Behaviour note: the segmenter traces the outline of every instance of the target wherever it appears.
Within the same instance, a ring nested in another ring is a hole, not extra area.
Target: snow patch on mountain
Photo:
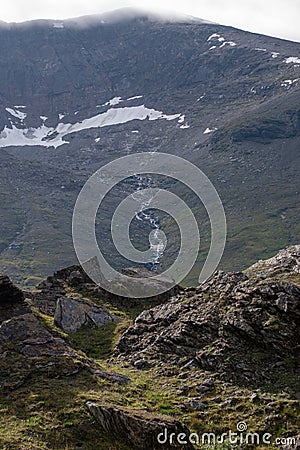
[[[203,134],[207,134],[211,133],[218,130],[217,129],[216,127],[215,127],[211,129],[209,128],[210,127],[206,128],[204,132],[203,133]]]
[[[207,42],[209,42],[214,39],[219,39],[220,37],[220,35],[216,33],[214,33],[208,37]]]
[[[229,45],[231,47],[235,47],[237,44],[235,42],[231,41],[224,41],[220,47],[218,48],[223,48],[224,46]]]
[[[27,116],[27,114],[23,112],[19,111],[16,109],[9,108],[5,108],[7,112],[13,116],[21,120],[22,122]]]
[[[289,57],[285,59],[285,63],[290,64],[288,63],[300,64],[300,58],[298,57]]]
[[[169,121],[181,118],[181,114],[168,115],[158,110],[148,108],[143,105],[137,106],[118,108],[110,108],[105,112],[73,124],[60,122],[55,128],[46,126],[45,124],[37,128],[18,128],[12,124],[11,127],[6,126],[0,134],[0,147],[17,146],[23,146],[27,145],[32,146],[58,147],[68,142],[63,139],[66,135],[93,128],[98,128],[126,123],[135,120],[146,120],[153,121],[161,119]]]
[[[226,46],[235,47],[237,44],[235,42],[231,41],[226,41],[226,39],[218,34],[216,33],[214,33],[208,37],[207,42],[213,43],[215,45],[213,45],[208,49],[211,50],[212,50],[218,47],[217,46],[216,44],[218,43],[222,44],[217,48],[222,48]]]
[[[137,95],[139,96],[134,96],[127,99],[127,101],[131,101],[142,98],[144,97],[141,95]]]
[[[102,105],[103,106],[113,106],[117,105],[123,101],[122,98],[123,97],[115,97],[113,98],[107,102]]]
[[[273,59],[276,59],[279,55],[281,53],[277,52],[271,52],[271,55]]]
[[[43,124],[43,125],[37,128],[22,129],[18,128],[14,125],[12,125],[12,128],[5,126],[4,130],[0,134],[0,147],[21,146],[42,146],[49,147],[54,146],[55,148],[66,143],[61,137],[57,137],[55,141],[49,141],[45,140],[54,130],[53,128],[49,128]]]
[[[284,80],[281,84],[282,87],[289,87],[295,83],[297,83],[299,81],[298,77],[297,79],[289,80],[291,79]]]
[[[109,100],[105,103],[100,105],[96,105],[97,108],[100,108],[104,106],[115,106],[125,101],[122,97],[117,96]],[[135,95],[137,96],[133,96],[126,99],[126,101],[131,101],[143,98],[143,96],[141,95]]]
[[[266,52],[271,54],[271,58],[274,59],[279,58],[277,57],[281,54],[278,52],[273,51],[269,52],[266,48],[256,48],[253,50],[261,52]]]

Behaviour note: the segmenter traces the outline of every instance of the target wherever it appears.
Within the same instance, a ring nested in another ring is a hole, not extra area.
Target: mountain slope
[[[299,112],[300,44],[253,34],[229,27],[188,19],[164,21],[139,13],[125,19],[101,17],[62,21],[38,21],[27,24],[3,24],[0,30],[1,43],[0,56],[1,67],[0,86],[1,207],[4,220],[1,224],[1,267],[19,282],[34,283],[30,276],[44,276],[48,271],[76,262],[71,240],[71,215],[77,195],[88,177],[103,164],[120,156],[141,151],[160,151],[183,156],[200,167],[211,179],[218,191],[225,207],[228,223],[228,243],[222,263],[223,268],[241,268],[261,257],[271,255],[273,251],[299,240]],[[118,267],[127,264],[112,251],[112,244],[105,234],[104,246]],[[201,215],[196,199],[178,185],[175,189]],[[160,216],[161,227],[171,236],[175,235],[175,224]],[[124,195],[123,190],[130,189],[137,183],[134,179],[130,187],[117,188],[111,204],[115,206]],[[109,213],[108,209],[101,215],[101,226],[107,229]],[[136,245],[144,245],[147,240],[141,231]],[[174,257],[172,248],[161,263],[165,264]],[[189,277],[194,280],[199,272],[198,264]],[[210,236],[207,230],[204,237],[206,248]],[[167,180],[163,185],[172,188]]]

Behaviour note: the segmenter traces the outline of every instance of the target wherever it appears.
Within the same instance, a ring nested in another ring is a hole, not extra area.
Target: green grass
[[[83,328],[70,336],[75,345],[74,347],[83,351],[89,357],[96,359],[102,359],[108,357],[112,352],[114,345],[115,341],[115,337],[114,333],[117,326],[116,323],[110,323],[100,328]]]
[[[90,450],[94,449],[104,450],[108,449],[115,450],[129,450],[123,444],[109,440],[98,428],[90,416],[85,405],[86,399],[98,396],[94,393],[89,395],[89,389],[94,388],[97,393],[97,383],[91,379],[90,374],[81,374],[74,378],[62,379],[57,380],[40,377],[34,379],[25,387],[11,393],[8,397],[1,394],[0,441],[0,448],[4,450],[36,450],[70,450],[81,449]]]
[[[285,361],[290,369],[289,374],[281,373],[275,367],[269,375],[271,380],[269,385],[260,385],[259,400],[256,404],[251,401],[253,391],[249,386],[226,382],[214,374],[191,368],[186,374],[178,366],[168,367],[169,376],[163,375],[156,368],[140,371],[123,361],[112,359],[112,352],[119,337],[132,322],[132,318],[138,313],[134,309],[122,310],[105,303],[98,297],[97,303],[107,307],[119,319],[115,322],[99,329],[85,328],[69,336],[55,326],[53,318],[34,309],[34,313],[41,319],[47,328],[54,331],[71,342],[78,351],[78,358],[89,357],[94,359],[100,370],[120,373],[130,378],[131,382],[125,385],[120,385],[91,374],[89,370],[83,370],[75,375],[66,377],[61,372],[58,379],[55,372],[44,373],[33,371],[30,378],[24,379],[22,385],[15,389],[2,391],[0,395],[0,448],[6,450],[92,450],[130,450],[121,442],[114,441],[103,433],[88,412],[86,406],[86,401],[96,401],[135,411],[145,411],[155,414],[167,415],[186,424],[190,430],[199,433],[215,433],[219,435],[230,430],[235,431],[238,422],[245,421],[248,425],[248,429],[254,432],[269,432],[276,436],[292,436],[298,434],[299,405],[282,387],[296,389],[297,375],[293,361]],[[15,372],[22,372],[26,365],[26,357],[17,358],[8,354],[4,361],[9,370],[8,376],[12,377]],[[191,398],[200,396],[206,407],[204,411],[198,412],[185,407]],[[196,387],[212,375],[215,380],[215,388],[201,395]],[[268,355],[262,351],[247,355],[248,361],[254,364],[263,364]],[[270,316],[266,325],[276,327],[281,326]],[[232,447],[225,444],[215,448],[226,450]],[[181,393],[184,386],[188,386],[188,396]],[[67,295],[77,295],[70,287]],[[214,346],[207,347],[207,352],[214,352]],[[226,400],[233,399],[231,403]],[[205,449],[209,447],[199,446]]]
[[[246,386],[236,385],[217,380],[215,389],[203,395],[201,399],[207,406],[204,414],[181,408],[189,399],[179,391],[181,386],[189,384],[189,397],[198,397],[199,393],[196,388],[198,384],[205,380],[209,375],[195,369],[190,371],[188,379],[181,378],[179,369],[175,365],[172,371],[172,376],[157,375],[155,370],[138,371],[125,363],[115,363],[110,359],[105,361],[106,357],[110,358],[113,347],[120,334],[128,324],[126,314],[116,327],[103,329],[102,332],[83,330],[76,338],[77,347],[83,351],[94,352],[98,353],[100,345],[102,349],[98,354],[98,361],[105,370],[118,372],[127,376],[131,379],[131,383],[125,386],[120,386],[102,379],[97,381],[97,386],[101,393],[100,399],[98,389],[92,389],[88,394],[94,399],[121,407],[126,407],[136,410],[145,410],[150,412],[169,415],[185,423],[190,429],[199,433],[210,432],[220,433],[230,429],[234,431],[238,422],[242,420],[246,421],[251,431],[267,431],[279,436],[289,436],[297,433],[297,402],[290,399],[288,394],[281,393],[280,385],[295,387],[296,377],[275,381],[278,371],[274,369],[274,382],[271,386],[261,386],[260,402],[256,404],[251,402],[252,391]],[[268,356],[263,353],[257,353],[252,355],[253,360],[259,363]],[[267,407],[270,403],[274,404],[274,414],[270,413]],[[226,399],[232,397],[236,400],[231,404],[226,405]],[[220,396],[222,406],[213,400]],[[288,417],[288,424],[283,418]],[[89,337],[92,344],[88,345]],[[269,420],[265,422],[267,415]],[[228,448],[225,444],[222,448]]]
[[[180,406],[188,402],[188,397],[182,394],[180,388],[184,385],[189,385],[189,397],[198,397],[199,393],[196,387],[207,378],[208,374],[195,370],[190,370],[188,378],[182,378],[175,373],[170,377],[157,375],[155,370],[139,371],[123,363],[114,363],[105,359],[105,355],[110,355],[110,342],[116,338],[116,330],[107,328],[100,333],[92,335],[91,344],[87,344],[88,334],[84,329],[80,337],[76,336],[76,346],[97,355],[99,347],[104,350],[99,352],[97,361],[103,370],[117,372],[130,377],[131,382],[125,386],[116,384],[102,378],[98,378],[85,370],[72,377],[49,378],[44,374],[35,373],[24,385],[8,394],[0,394],[1,413],[0,418],[0,448],[9,450],[32,449],[42,449],[73,450],[78,449],[125,450],[126,446],[119,442],[114,442],[103,434],[89,414],[86,407],[86,401],[98,401],[104,404],[112,404],[120,408],[124,407],[134,410],[143,410],[151,413],[168,415],[183,422],[192,430],[199,434],[213,432],[217,434],[230,430],[235,431],[237,422],[244,420],[251,431],[268,431],[277,436],[290,436],[297,433],[297,402],[290,399],[288,394],[272,392],[266,389],[260,395],[260,401],[256,404],[251,402],[252,391],[247,388],[217,380],[215,388],[201,397],[201,402],[205,402],[206,408],[204,413],[184,409]],[[231,404],[225,404],[229,396],[236,400]],[[272,403],[273,413],[267,408]],[[220,398],[220,402],[215,402],[215,398]]]

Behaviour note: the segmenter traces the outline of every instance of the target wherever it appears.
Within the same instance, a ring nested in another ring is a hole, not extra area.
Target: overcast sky
[[[103,12],[127,6],[135,6],[158,11],[162,9],[184,13],[223,24],[247,30],[300,42],[300,0],[109,0],[1,0],[0,19],[7,22],[17,21],[18,22],[32,19],[45,18],[67,18]]]

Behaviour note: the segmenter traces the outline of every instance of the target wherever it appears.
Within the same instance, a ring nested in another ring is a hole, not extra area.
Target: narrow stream
[[[164,254],[165,246],[165,240],[162,235],[159,222],[157,218],[151,213],[143,211],[142,209],[150,205],[153,198],[153,196],[150,196],[146,193],[141,192],[138,199],[140,203],[140,211],[136,213],[136,219],[147,223],[149,223],[153,231],[151,232],[150,239],[150,248],[153,254],[152,260],[150,263],[151,270],[155,270],[159,264]],[[138,183],[137,192],[138,192],[151,187],[151,183],[152,179],[149,175],[147,178],[136,174],[137,185]]]

